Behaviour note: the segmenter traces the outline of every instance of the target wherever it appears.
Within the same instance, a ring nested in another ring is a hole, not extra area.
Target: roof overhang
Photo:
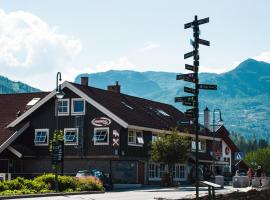
[[[22,126],[19,130],[15,132],[2,144],[1,143],[0,149],[0,153],[8,147],[9,147],[12,142],[18,137],[28,128],[29,128],[30,124],[30,122],[27,122],[26,124]]]

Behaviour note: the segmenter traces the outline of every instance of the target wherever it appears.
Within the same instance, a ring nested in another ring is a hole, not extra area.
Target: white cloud
[[[82,45],[80,40],[72,38],[64,34],[59,33],[56,31],[56,27],[51,26],[37,16],[31,13],[22,11],[18,11],[6,13],[4,10],[0,10],[0,68],[1,74],[13,79],[22,81],[42,89],[51,90],[54,84],[55,75],[57,71],[68,72],[70,69],[72,60],[82,51]]]
[[[259,55],[254,57],[253,58],[258,61],[262,61],[270,63],[270,52],[263,52]]]
[[[160,47],[160,45],[156,43],[151,42],[147,42],[144,46],[144,47],[139,50],[142,52],[146,52]]]

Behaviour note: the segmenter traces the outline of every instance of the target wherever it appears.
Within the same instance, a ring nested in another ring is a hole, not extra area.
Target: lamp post
[[[212,158],[212,169],[215,176],[215,169],[214,171],[215,162],[214,158],[215,144],[216,143],[215,140],[215,130],[216,120],[215,115],[218,111],[219,115],[219,118],[218,125],[223,125],[223,121],[221,115],[221,110],[217,108],[213,110],[213,133],[212,131],[213,136],[212,155],[213,153]]]
[[[62,81],[61,74],[60,72],[57,72],[56,79],[56,99],[55,97],[56,104],[55,102],[56,108],[56,139],[55,143],[51,144],[53,145],[53,149],[56,149],[55,153],[53,150],[53,154],[57,154],[58,155],[53,155],[53,157],[56,157],[55,168],[55,190],[57,191],[59,190],[58,177],[58,168],[59,152],[60,148],[58,134],[59,134],[58,125],[58,99],[62,99],[64,96],[65,95],[61,88],[61,84],[58,83]]]

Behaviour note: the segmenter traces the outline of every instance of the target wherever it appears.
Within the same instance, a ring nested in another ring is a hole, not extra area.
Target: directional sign
[[[193,120],[180,120],[176,122],[178,123],[176,124],[181,125],[189,125],[194,123]]]
[[[196,90],[192,88],[186,87],[184,87],[184,92],[191,93],[191,94],[195,94],[196,92]]]
[[[205,40],[201,39],[200,40],[199,38],[198,43],[203,45],[210,46],[210,41]]]
[[[195,106],[195,101],[189,102],[191,101],[186,101],[182,102],[183,105],[188,106]]]
[[[192,65],[186,64],[185,65],[185,69],[189,70],[194,71],[194,72],[198,70],[198,67]]]
[[[189,52],[185,54],[184,55],[184,59],[186,59],[190,57],[194,56],[194,51],[190,52]]]
[[[190,101],[194,101],[194,96],[186,96],[184,97],[175,97],[175,102],[179,102]]]
[[[197,24],[200,25],[207,23],[209,23],[209,17],[203,19],[201,19],[197,21]]]
[[[53,142],[52,145],[52,163],[53,165],[57,165],[60,161],[61,163],[63,159],[63,142],[58,141],[58,144],[55,143],[57,142]]]
[[[195,114],[193,113],[185,113],[187,112],[184,113],[187,118],[195,118]]]
[[[186,29],[192,27],[193,23],[194,22],[192,22],[184,24],[184,29]]]
[[[235,152],[235,160],[243,160],[244,158],[244,152]]]
[[[199,85],[199,89],[212,90],[217,90],[217,85],[209,84],[199,84],[198,87]]]
[[[195,76],[195,74],[194,73],[191,73],[187,74],[181,74],[176,76],[176,80],[183,80],[187,78],[194,78]]]

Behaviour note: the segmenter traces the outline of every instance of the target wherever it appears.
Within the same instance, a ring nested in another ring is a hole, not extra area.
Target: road
[[[195,195],[195,188],[193,187],[186,187],[182,186],[184,187],[174,188],[146,188],[133,190],[117,191],[107,192],[103,194],[96,194],[74,195],[58,196],[50,197],[28,198],[23,198],[23,200],[31,200],[35,199],[44,200],[153,200],[158,198],[162,198],[177,199],[185,197],[194,197]],[[219,194],[229,193],[237,190],[230,187],[226,187],[223,189],[217,190],[216,193]],[[200,195],[204,195],[207,194],[207,188],[200,188]],[[245,189],[246,190],[248,190],[248,188]],[[240,189],[242,190],[244,191],[244,189]]]

